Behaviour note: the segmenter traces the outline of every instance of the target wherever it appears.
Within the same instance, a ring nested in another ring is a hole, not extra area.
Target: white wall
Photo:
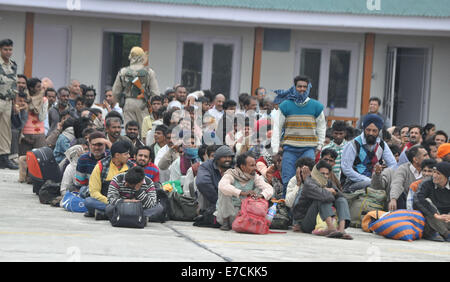
[[[360,106],[362,86],[362,76],[364,53],[364,34],[337,32],[325,32],[302,30],[292,30],[291,35],[291,39],[289,52],[263,51],[262,56],[261,85],[269,90],[284,89],[290,88],[293,84],[293,77],[299,73],[295,68],[296,64],[296,47],[298,42],[315,43],[328,43],[332,42],[341,43],[357,43],[359,47],[358,62],[356,84],[355,103],[354,116],[360,116]],[[315,84],[313,87],[317,87]]]
[[[448,120],[450,105],[450,38],[440,37],[390,35],[376,34],[375,39],[374,61],[373,68],[373,77],[371,85],[371,96],[376,96],[383,99],[385,83],[386,63],[386,54],[388,46],[405,47],[418,47],[420,48],[431,47],[432,51],[430,82],[429,92],[430,92],[428,112],[428,122],[435,123],[437,128],[450,132],[450,124]]]
[[[18,67],[17,73],[19,74],[23,73],[24,69],[25,53],[25,13],[18,12],[0,11],[0,39],[10,38],[13,42],[13,54],[12,59],[17,63]]]
[[[98,18],[62,16],[42,14],[35,14],[35,24],[65,25],[70,27],[71,33],[70,68],[70,78],[77,79],[82,83],[88,85],[94,85],[98,94],[101,84],[102,52],[103,36],[103,32],[107,31],[120,32],[126,32],[141,33],[141,21],[135,21]]]

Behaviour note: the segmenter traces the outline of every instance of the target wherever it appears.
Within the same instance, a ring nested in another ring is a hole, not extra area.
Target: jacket
[[[433,183],[433,179],[430,178],[423,181],[419,186],[418,191],[414,196],[413,208],[420,211],[426,216],[432,217],[436,213],[442,214],[446,214],[450,213],[450,187],[448,181],[446,187],[438,187]],[[427,200],[431,200],[432,204]]]
[[[215,207],[218,197],[218,184],[222,177],[219,169],[215,164],[214,160],[208,160],[199,166],[195,182],[199,192],[200,192],[205,200],[205,207],[213,206]]]
[[[338,197],[343,197],[343,195],[337,188],[332,185],[331,181],[328,181],[327,187],[331,187],[338,193],[335,195],[321,187],[310,175],[304,182],[302,192],[297,204],[293,208],[293,216],[295,220],[302,220],[306,215],[309,208],[314,201],[317,201],[327,203],[331,203],[335,201]]]
[[[410,185],[414,182],[422,177],[421,172],[418,179],[411,170],[412,165],[408,162],[400,166],[394,173],[392,180],[390,194],[390,199],[397,199],[403,194],[408,195]]]

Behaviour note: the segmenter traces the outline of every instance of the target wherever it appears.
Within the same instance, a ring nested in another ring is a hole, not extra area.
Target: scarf
[[[325,188],[328,183],[328,179],[323,175],[320,172],[316,167],[315,165],[311,173],[311,177],[323,188]]]
[[[75,140],[74,129],[72,126],[67,128],[62,132],[62,135],[69,139],[71,142],[74,138]]]
[[[311,87],[312,89],[312,84],[308,82],[308,87],[306,91],[302,94],[301,94],[297,91],[295,86],[292,86],[290,89],[286,90],[274,90],[274,91],[277,95],[274,100],[273,104],[280,104],[285,100],[290,100],[298,104],[302,104],[308,97],[310,93]]]
[[[228,169],[225,173],[225,175],[231,175],[233,178],[241,183],[245,183],[249,181],[254,179],[255,176],[244,172],[239,168],[237,167],[233,169]]]
[[[40,93],[33,96],[30,95],[29,111],[33,112],[34,114],[39,115],[42,110],[42,108],[44,101],[44,93],[43,89]]]
[[[182,175],[186,175],[186,174],[188,170],[191,166],[191,161],[185,154],[181,154],[180,157],[180,170]]]

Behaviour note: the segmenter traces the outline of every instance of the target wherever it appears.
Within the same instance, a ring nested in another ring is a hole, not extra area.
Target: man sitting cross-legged
[[[217,209],[214,214],[219,224],[223,225],[219,228],[226,231],[231,229],[231,225],[235,218],[241,206],[241,199],[248,196],[256,196],[269,200],[273,194],[273,189],[271,185],[265,182],[263,177],[256,174],[256,161],[248,152],[238,156],[237,161],[236,168],[227,170],[218,184],[219,194],[218,192]]]
[[[138,166],[130,168],[127,172],[121,173],[115,176],[110,182],[107,196],[108,204],[105,209],[106,216],[111,219],[115,206],[120,202],[141,202],[144,210],[144,216],[149,217],[153,216],[156,213],[161,213],[163,209],[162,205],[158,205],[156,190],[154,183],[145,173],[144,168]]]

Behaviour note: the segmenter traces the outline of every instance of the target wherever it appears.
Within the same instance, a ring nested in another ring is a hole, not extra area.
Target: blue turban
[[[368,114],[363,118],[362,125],[363,129],[364,129],[368,126],[373,123],[380,131],[383,128],[384,122],[383,118],[377,114]]]

